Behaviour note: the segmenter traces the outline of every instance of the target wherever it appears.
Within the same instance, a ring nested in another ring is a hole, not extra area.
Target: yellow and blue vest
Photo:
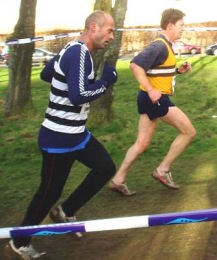
[[[166,45],[168,52],[168,56],[164,63],[154,68],[149,69],[146,73],[147,76],[153,88],[160,91],[163,94],[171,95],[173,92],[174,77],[176,74],[176,61],[175,56],[171,48],[167,42],[162,38],[158,38],[154,41],[161,41]],[[145,87],[140,85],[141,86],[139,86],[141,90],[146,91]]]

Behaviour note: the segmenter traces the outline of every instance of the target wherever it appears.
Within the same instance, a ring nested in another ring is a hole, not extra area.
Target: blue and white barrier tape
[[[61,38],[72,37],[76,37],[80,35],[80,32],[72,32],[70,33],[61,34],[53,35],[41,36],[33,38],[15,39],[11,39],[4,42],[0,42],[0,46],[11,45],[22,44],[26,44],[34,42],[42,41],[55,40]]]
[[[72,32],[70,33],[61,34],[53,35],[41,36],[33,38],[17,39],[11,39],[4,42],[0,42],[0,46],[11,45],[22,44],[26,44],[34,42],[42,41],[55,40],[61,38],[72,37],[79,36],[80,34],[80,32]],[[190,28],[186,28],[185,31],[190,32],[203,32],[207,31],[208,32],[217,31],[217,27],[188,27]],[[151,32],[161,31],[161,29],[159,28],[128,28],[124,29],[117,29],[117,31],[153,31]]]

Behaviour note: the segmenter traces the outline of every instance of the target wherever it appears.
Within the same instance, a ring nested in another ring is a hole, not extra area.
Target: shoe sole
[[[115,187],[109,187],[109,189],[115,192],[120,194],[125,197],[127,197],[134,196],[136,193],[137,192],[128,194],[123,192],[119,190]]]
[[[4,249],[3,256],[4,258],[2,259],[9,260],[13,260],[11,259],[16,260],[20,260],[21,258],[21,256],[14,252],[9,245],[6,245]]]
[[[11,245],[6,245],[4,249],[4,258],[2,259],[7,260],[19,260],[23,259],[22,256],[15,252],[13,250],[10,246]],[[42,255],[38,258],[35,259],[48,260],[49,258],[50,257],[46,254],[43,254],[45,255]]]
[[[111,182],[108,187],[109,187],[109,189],[113,191],[122,195],[123,196],[128,197],[133,196],[137,193],[135,192],[134,191],[130,193],[126,193],[119,189],[116,184],[112,181]]]
[[[163,182],[157,177],[154,176],[153,173],[151,174],[152,178],[153,178],[169,189],[177,190],[180,188],[178,187],[170,186]]]

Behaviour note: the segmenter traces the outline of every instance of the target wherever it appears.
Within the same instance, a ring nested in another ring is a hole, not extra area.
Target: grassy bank
[[[217,164],[216,160],[217,152],[217,118],[213,117],[217,114],[217,76],[216,72],[217,62],[216,57],[207,57],[195,56],[187,59],[192,63],[193,70],[185,75],[177,76],[175,94],[171,99],[178,106],[190,117],[197,131],[197,135],[194,141],[178,159],[173,166],[174,178],[181,187],[179,191],[170,191],[163,187],[152,179],[150,174],[163,158],[171,142],[177,134],[176,130],[160,122],[152,142],[150,149],[137,160],[130,171],[127,179],[130,187],[137,191],[137,196],[130,198],[124,198],[110,191],[106,187],[89,203],[79,211],[77,216],[81,220],[174,212],[211,208],[216,207],[216,176]],[[36,239],[36,243],[46,251],[48,246],[53,255],[51,259],[91,259],[98,260],[121,259],[125,260],[130,259],[138,260],[149,259],[173,259],[180,260],[217,259],[217,255],[213,238],[216,231],[216,223],[201,223],[182,226],[164,227],[146,229],[86,234],[84,239],[80,243],[64,236]],[[7,69],[0,68],[0,97],[1,111],[0,124],[1,128],[0,149],[0,213],[1,227],[14,226],[18,225],[39,182],[39,176],[41,159],[37,143],[37,136],[39,128],[44,116],[49,92],[49,84],[39,81],[39,74],[41,69],[36,67],[32,72],[32,94],[35,106],[38,112],[35,116],[21,118],[3,118],[2,113],[8,81]],[[105,145],[118,167],[122,160],[127,150],[134,143],[137,133],[138,117],[136,103],[138,85],[129,69],[129,60],[118,61],[119,82],[114,86],[115,98],[113,106],[114,112],[114,119],[112,123],[101,126],[94,126],[89,122],[90,131]],[[77,163],[73,169],[63,193],[62,200],[77,185],[87,172],[85,167]],[[76,249],[65,248],[68,240]],[[64,247],[61,258],[57,250],[60,246]],[[178,59],[178,64],[186,59]],[[102,253],[106,251],[107,257]],[[50,222],[47,218],[44,222]]]

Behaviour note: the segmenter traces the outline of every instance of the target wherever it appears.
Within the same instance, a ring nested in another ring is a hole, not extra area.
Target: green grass
[[[168,190],[152,180],[150,174],[162,159],[167,151],[170,144],[177,134],[176,130],[160,122],[149,150],[136,161],[129,173],[127,180],[131,188],[137,190],[137,196],[127,199],[111,192],[105,187],[86,205],[77,214],[78,218],[82,220],[173,212],[212,208],[216,208],[217,132],[217,119],[211,116],[217,115],[217,76],[216,72],[217,62],[216,57],[208,56],[197,56],[187,58],[192,64],[192,71],[185,75],[177,76],[175,93],[171,100],[189,116],[197,131],[197,135],[194,141],[182,155],[178,158],[173,166],[174,178],[181,185],[181,189],[176,192]],[[60,259],[56,248],[65,247],[64,252],[61,259],[92,259],[97,260],[106,259],[152,259],[175,259],[180,260],[217,259],[215,239],[216,225],[210,222],[206,223],[166,227],[162,227],[87,234],[82,242],[71,241],[68,237],[63,236],[35,239],[44,251],[49,245],[54,259]],[[39,182],[39,178],[41,158],[37,143],[37,134],[46,109],[49,91],[49,85],[39,80],[39,73],[41,69],[36,67],[32,71],[32,91],[33,101],[38,113],[34,115],[21,118],[4,118],[2,112],[7,91],[8,74],[6,69],[0,68],[0,102],[1,106],[0,127],[1,134],[0,143],[0,199],[1,203],[0,210],[1,227],[14,226],[18,225]],[[127,150],[134,143],[137,133],[138,118],[136,103],[138,85],[129,69],[129,60],[118,61],[119,82],[114,86],[115,96],[113,105],[114,119],[111,123],[100,126],[94,126],[88,121],[89,129],[107,147],[118,168]],[[61,198],[62,200],[72,191],[85,175],[88,170],[77,162],[72,171]],[[68,240],[79,250],[72,250],[63,246]],[[186,60],[184,59],[178,59],[178,64]],[[107,250],[107,257],[102,253]]]

